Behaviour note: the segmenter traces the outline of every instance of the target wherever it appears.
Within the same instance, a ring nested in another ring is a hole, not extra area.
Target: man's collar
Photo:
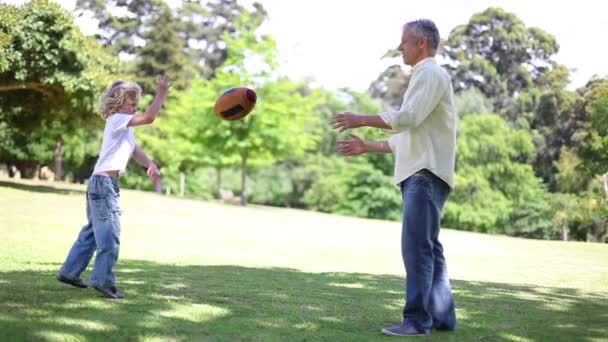
[[[423,65],[430,62],[436,62],[434,57],[432,55],[421,60],[415,64],[412,68],[412,72],[414,72],[418,69]]]

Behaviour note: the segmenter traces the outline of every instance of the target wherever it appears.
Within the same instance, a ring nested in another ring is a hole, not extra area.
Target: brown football
[[[246,87],[236,87],[227,90],[220,95],[216,101],[214,109],[215,112],[218,117],[223,120],[237,120],[243,118],[251,112],[255,106],[257,98],[255,91]]]

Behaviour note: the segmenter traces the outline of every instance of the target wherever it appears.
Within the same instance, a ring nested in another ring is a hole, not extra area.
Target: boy
[[[118,258],[120,239],[120,214],[118,177],[123,174],[131,155],[140,164],[147,168],[147,175],[155,184],[161,174],[157,167],[136,143],[132,127],[152,123],[159,113],[168,93],[169,81],[168,76],[162,76],[157,83],[155,98],[144,114],[134,114],[141,95],[141,88],[133,82],[114,81],[101,95],[99,105],[99,112],[106,122],[100,154],[92,175],[88,182],[86,207],[88,223],[82,228],[63,265],[55,277],[58,281],[82,288],[89,287],[80,277],[92,258],[93,253],[97,251],[95,262],[91,277],[91,285],[105,296],[114,299],[124,298],[124,294],[116,288],[113,268]]]

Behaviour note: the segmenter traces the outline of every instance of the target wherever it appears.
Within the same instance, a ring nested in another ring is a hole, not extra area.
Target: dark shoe
[[[430,334],[429,330],[417,327],[414,323],[406,320],[402,320],[400,324],[387,327],[382,329],[382,333],[387,335],[400,336],[425,336]]]
[[[64,283],[77,287],[82,288],[87,288],[88,286],[86,282],[85,282],[80,278],[69,278],[63,275],[57,273],[56,278],[57,280]]]
[[[94,289],[100,292],[106,297],[114,299],[119,299],[124,298],[124,294],[118,290],[115,286],[107,287],[101,287],[93,286]]]
[[[455,331],[455,327],[453,327],[443,324],[434,324],[432,328],[438,331]]]

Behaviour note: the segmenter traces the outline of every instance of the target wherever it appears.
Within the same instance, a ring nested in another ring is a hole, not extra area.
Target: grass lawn
[[[57,282],[54,277],[85,220],[84,186],[0,179],[0,341],[384,341],[396,339],[379,334],[382,327],[398,322],[404,295],[404,274],[400,251],[400,223],[360,219],[295,210],[252,206],[246,208],[126,190],[122,190],[122,230],[120,258],[116,269],[117,285],[128,297],[115,301],[102,298],[93,289],[77,289]],[[445,229],[441,232],[457,304],[458,330],[452,333],[433,332],[425,341],[608,341],[608,245],[551,241],[541,241],[477,234]],[[89,268],[83,276],[88,280]]]

